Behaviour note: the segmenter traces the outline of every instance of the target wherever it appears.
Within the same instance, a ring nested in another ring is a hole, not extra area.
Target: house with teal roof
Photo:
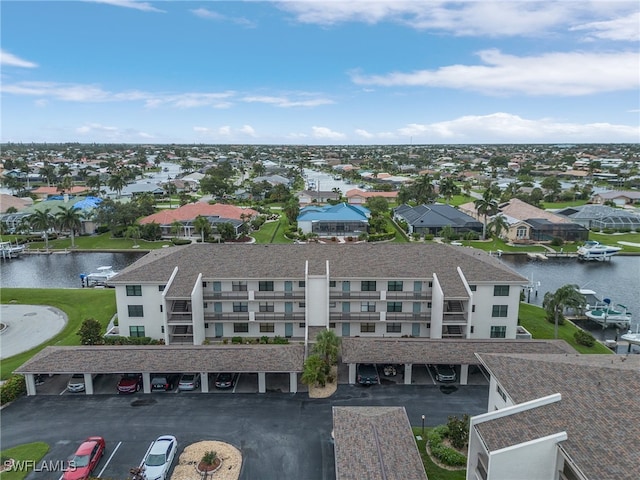
[[[309,206],[301,209],[297,220],[298,226],[305,234],[310,233],[314,233],[321,237],[334,236],[358,236],[362,233],[367,233],[369,224],[370,211],[366,208],[359,205],[352,205],[345,203],[340,203],[336,205],[314,206]]]

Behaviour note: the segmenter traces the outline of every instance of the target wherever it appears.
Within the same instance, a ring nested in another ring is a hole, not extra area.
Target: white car
[[[81,392],[85,391],[85,380],[83,374],[73,374],[70,378],[67,384],[67,390],[70,392]]]
[[[143,462],[144,475],[147,480],[166,480],[169,476],[170,469],[177,450],[177,441],[175,437],[170,435],[165,435],[157,438],[149,450]]]

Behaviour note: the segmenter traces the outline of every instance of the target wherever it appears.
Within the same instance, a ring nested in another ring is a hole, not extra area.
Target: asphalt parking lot
[[[446,423],[448,415],[477,414],[487,412],[488,387],[475,385],[457,386],[380,384],[369,387],[339,385],[337,393],[327,399],[310,399],[306,393],[291,394],[274,392],[263,394],[203,395],[164,394],[102,395],[42,395],[22,398],[2,409],[2,449],[29,442],[43,441],[51,445],[45,461],[66,460],[86,437],[96,435],[104,436],[108,448],[94,474],[106,479],[128,478],[130,468],[140,464],[151,442],[164,433],[175,435],[179,443],[179,454],[188,444],[203,440],[217,440],[232,444],[243,453],[241,479],[282,480],[330,480],[335,478],[333,446],[330,441],[332,426],[331,406],[404,406],[412,425],[420,425],[423,413],[428,426]],[[31,480],[58,478],[50,472],[33,472],[27,478]]]

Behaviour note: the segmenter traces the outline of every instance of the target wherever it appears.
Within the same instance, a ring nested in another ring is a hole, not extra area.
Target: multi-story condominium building
[[[278,336],[303,340],[314,339],[316,331],[329,328],[342,337],[415,337],[435,339],[461,339],[516,338],[518,313],[521,288],[528,280],[480,250],[439,244],[267,245],[199,244],[150,253],[114,277],[120,334],[127,336],[147,336],[163,340],[168,344],[200,344],[237,336],[247,337]]]

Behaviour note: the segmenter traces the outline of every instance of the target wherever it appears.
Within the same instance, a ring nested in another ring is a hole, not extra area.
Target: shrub
[[[231,340],[232,344],[242,344],[243,342],[243,337],[237,336],[233,336]]]
[[[467,447],[469,436],[469,416],[465,414],[461,419],[455,416],[449,416],[447,425],[448,431],[448,437],[455,448],[461,449]]]
[[[550,242],[552,246],[560,246],[564,245],[564,241],[563,239],[558,237],[554,237]]]
[[[88,318],[83,321],[79,330],[77,333],[81,338],[81,345],[94,345],[103,343],[103,339],[101,333],[102,327],[100,323],[96,320],[92,318]]]
[[[7,379],[5,383],[0,386],[0,406],[15,400],[22,395],[26,393],[26,384],[24,376],[20,375],[13,375]]]
[[[583,330],[579,330],[574,333],[574,338],[577,343],[588,347],[592,347],[595,343],[595,339],[592,334]]]
[[[269,342],[269,337],[267,336],[263,336],[259,338],[259,343],[264,344],[268,344]]]
[[[434,239],[434,235],[432,234],[425,234],[424,237],[425,240],[428,241],[432,241]]]
[[[202,463],[209,466],[214,465],[217,459],[217,452],[213,451],[206,451],[201,460]]]
[[[445,425],[441,425],[434,428],[427,433],[427,441],[432,455],[437,459],[443,463],[450,466],[462,466],[466,465],[466,457],[455,450],[443,444],[443,438],[448,436],[448,427]]]
[[[275,336],[273,339],[273,344],[288,344],[289,342],[290,341],[286,338],[279,336]]]
[[[191,240],[187,239],[172,238],[171,240],[172,244],[177,245],[186,245],[191,243]]]

